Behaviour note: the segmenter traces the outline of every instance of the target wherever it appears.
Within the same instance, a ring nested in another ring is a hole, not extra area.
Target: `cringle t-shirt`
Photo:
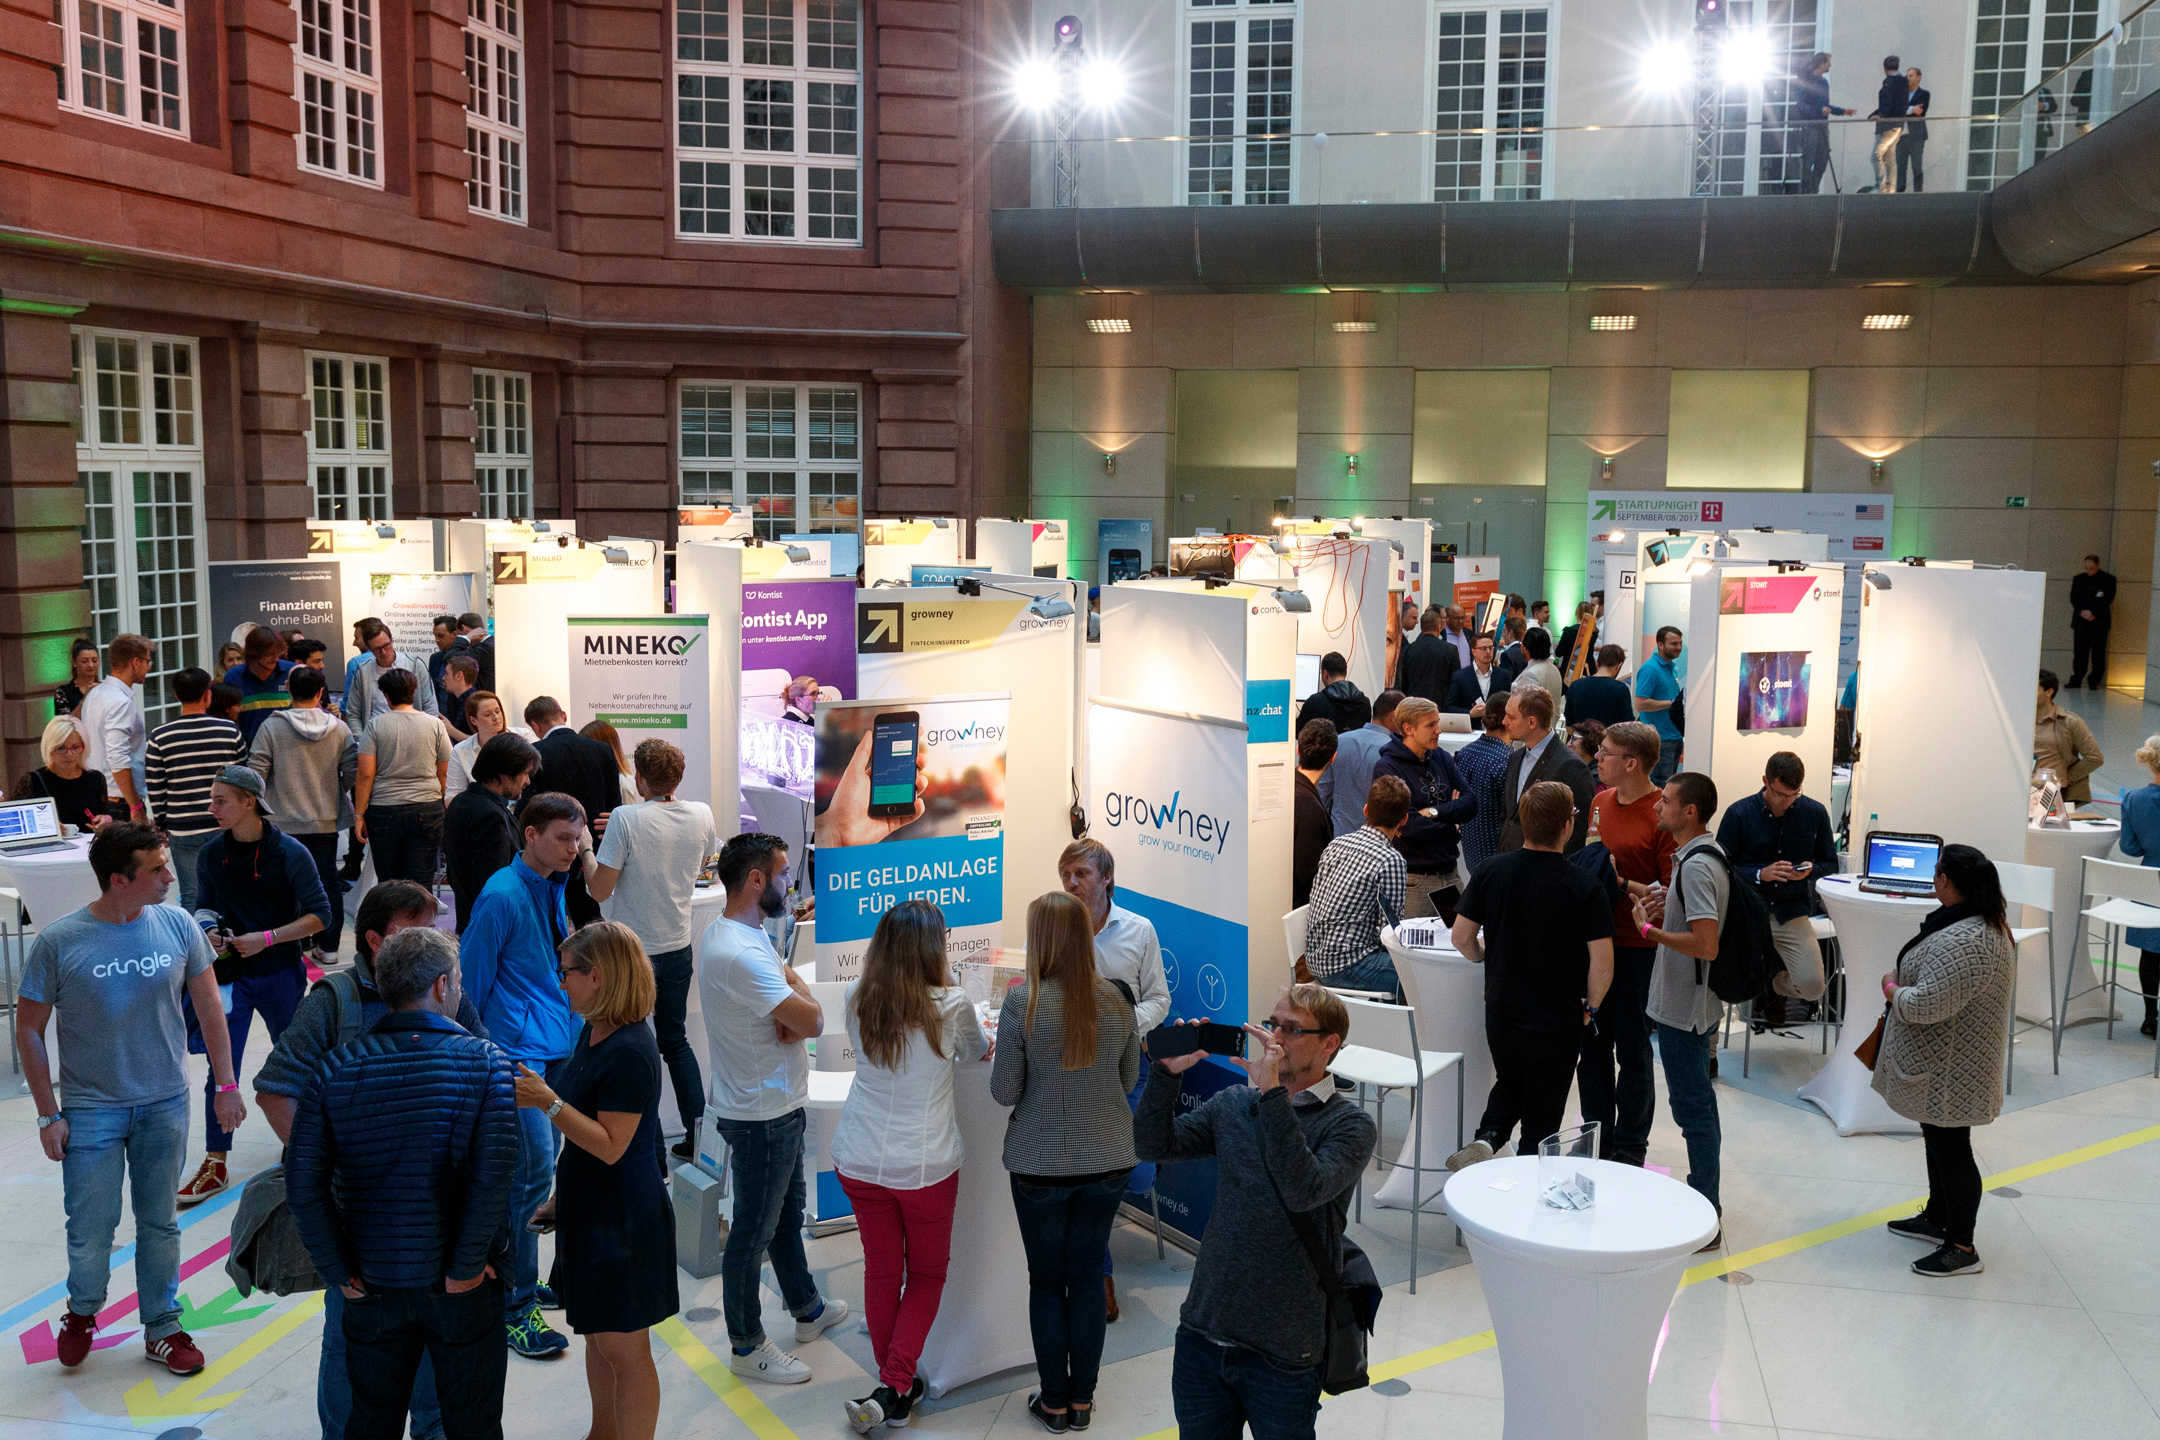
[[[620,872],[610,897],[600,905],[605,918],[629,926],[652,956],[689,947],[692,939],[690,914],[696,878],[706,856],[718,848],[711,811],[702,801],[644,801],[613,810],[597,851],[598,863]]]
[[[1582,1008],[1588,998],[1589,943],[1612,936],[1612,916],[1597,878],[1555,852],[1525,848],[1493,857],[1476,871],[1456,910],[1484,927],[1486,1005],[1488,1017],[1531,1031],[1571,1033],[1583,1027]]]
[[[808,1059],[805,1044],[780,1042],[771,1016],[793,991],[765,932],[722,917],[708,927],[698,944],[697,973],[712,1067],[711,1105],[721,1119],[755,1121],[775,1119],[803,1106],[807,1100]]]
[[[188,1092],[181,996],[186,980],[212,967],[214,957],[201,930],[187,914],[173,905],[152,905],[126,925],[98,920],[86,907],[44,928],[32,945],[19,991],[27,999],[52,1005],[57,1013],[60,1066],[59,1088],[62,1106],[125,1107],[155,1104]]]

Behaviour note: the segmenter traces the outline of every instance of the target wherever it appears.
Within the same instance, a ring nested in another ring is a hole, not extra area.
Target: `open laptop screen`
[[[1871,879],[1903,881],[1924,884],[1932,881],[1940,853],[1940,842],[1922,837],[1869,834],[1866,875]]]
[[[60,832],[56,805],[49,798],[29,801],[0,803],[0,843],[59,837]]]

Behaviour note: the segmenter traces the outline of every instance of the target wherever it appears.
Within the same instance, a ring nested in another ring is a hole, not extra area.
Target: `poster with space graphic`
[[[1738,728],[1743,731],[1755,731],[1803,728],[1808,723],[1810,667],[1808,651],[1750,651],[1741,653],[1738,695]]]

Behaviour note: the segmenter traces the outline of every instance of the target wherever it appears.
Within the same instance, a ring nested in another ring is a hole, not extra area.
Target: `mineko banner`
[[[954,961],[988,961],[999,940],[1003,916],[1008,695],[996,694],[913,700],[860,701],[820,707],[817,714],[816,867],[818,975],[821,980],[853,979],[881,915],[901,900],[923,898],[940,906],[947,926],[947,955]]]
[[[665,739],[683,751],[687,768],[678,795],[712,803],[709,685],[709,618],[704,615],[657,615],[622,617],[568,617],[570,683],[568,701],[571,723],[579,727],[598,719],[615,727],[626,758],[647,738]]]

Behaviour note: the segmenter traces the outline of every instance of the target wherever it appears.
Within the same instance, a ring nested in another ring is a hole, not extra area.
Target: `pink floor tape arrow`
[[[22,1332],[19,1338],[26,1366],[57,1360],[57,1336],[50,1322],[42,1322]],[[181,1265],[179,1279],[183,1281],[224,1258],[230,1250],[231,1242],[229,1234]],[[96,1319],[100,1330],[137,1309],[140,1295],[132,1292],[98,1313]],[[129,1330],[116,1334],[99,1336],[91,1342],[93,1350],[113,1347],[132,1339],[139,1331]]]

